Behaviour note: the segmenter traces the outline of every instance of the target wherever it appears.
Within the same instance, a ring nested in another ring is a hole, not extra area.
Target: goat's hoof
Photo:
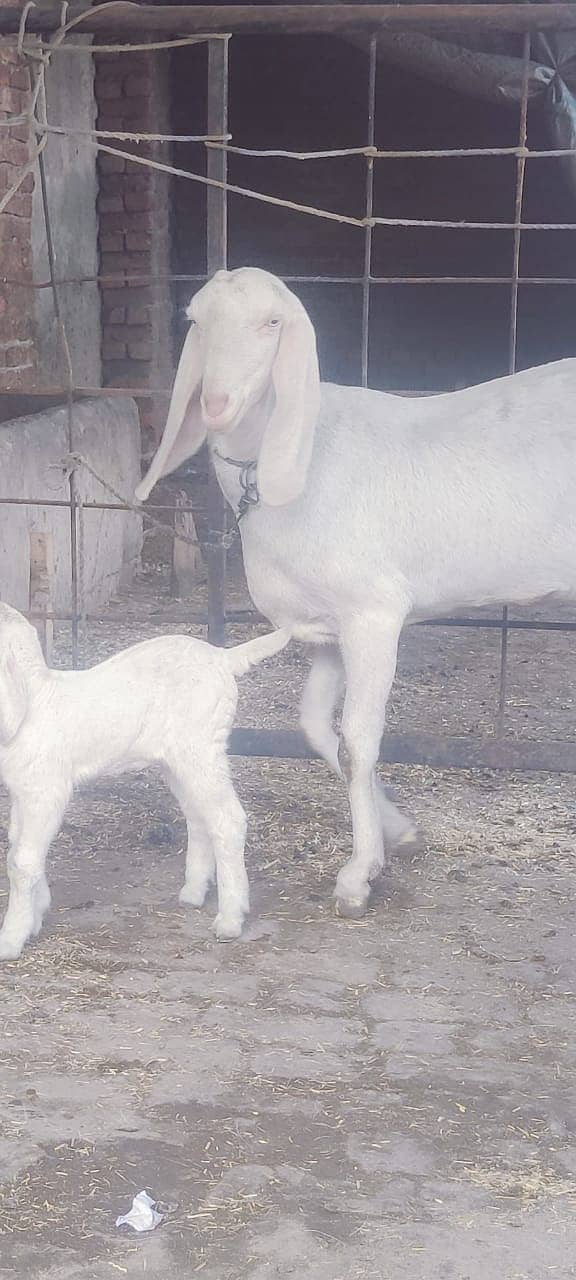
[[[213,925],[216,936],[218,942],[228,942],[236,940],[241,936],[243,923],[243,919],[235,919],[225,920],[218,914]]]
[[[179,901],[181,905],[190,906],[194,908],[199,909],[203,907],[207,893],[209,887],[194,888],[184,885],[179,894]]]
[[[11,961],[19,958],[23,949],[24,943],[18,943],[8,940],[9,939],[3,940],[0,936],[0,961]]]
[[[335,911],[338,916],[349,919],[360,919],[365,915],[369,899],[369,895],[365,895],[361,897],[342,898],[337,896],[335,900]]]
[[[406,859],[410,859],[419,856],[424,850],[425,846],[424,835],[420,828],[414,825],[407,829],[407,831],[396,841],[392,847],[394,853]]]

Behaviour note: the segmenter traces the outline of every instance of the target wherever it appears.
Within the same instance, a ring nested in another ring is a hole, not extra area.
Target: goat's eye
[[[267,322],[268,327],[273,328],[278,327],[281,323],[280,317],[271,317]]]

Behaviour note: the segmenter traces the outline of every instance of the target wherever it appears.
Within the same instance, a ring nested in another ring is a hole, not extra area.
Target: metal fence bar
[[[186,274],[154,275],[145,273],[128,275],[116,273],[112,274],[61,278],[55,280],[58,287],[92,284],[125,286],[131,284],[137,285],[161,283],[206,283],[207,274]],[[510,286],[514,281],[513,275],[487,276],[369,276],[369,285],[499,285]],[[307,275],[283,275],[282,279],[288,284],[335,285],[349,285],[360,286],[364,284],[365,276]],[[519,286],[535,286],[576,285],[576,276],[519,277],[517,282]],[[5,287],[41,290],[53,288],[50,280],[30,283],[20,280],[13,280],[3,277],[2,282]],[[144,394],[147,389],[143,388],[140,394]]]
[[[381,743],[380,761],[384,763],[418,765],[441,769],[483,769],[509,771],[516,770],[572,773],[576,772],[576,741],[563,739],[540,741],[528,739],[456,737],[409,732],[398,734],[385,732]],[[232,732],[229,748],[234,755],[293,759],[317,759],[300,733],[286,730],[237,729]]]
[[[411,624],[419,628],[439,627],[444,628],[468,628],[476,630],[502,630],[502,618],[477,619],[448,617],[427,619]],[[556,620],[547,622],[524,619],[507,621],[508,630],[560,633],[576,633],[576,621],[561,622]],[[195,612],[186,608],[186,613],[176,613],[164,612],[160,604],[156,611],[148,615],[148,622],[158,619],[158,625],[174,624],[206,626],[208,622],[207,611]],[[226,623],[233,625],[260,625],[269,627],[269,621],[254,608],[228,610],[226,614]],[[142,617],[125,613],[118,617],[108,612],[85,613],[84,620],[88,622],[101,622],[111,626],[142,625]],[[31,612],[26,613],[27,617],[34,618],[39,617],[54,621],[68,622],[72,621],[72,613],[63,611],[38,614]]]
[[[208,574],[208,638],[211,643],[222,645],[225,639],[226,550],[223,539],[227,529],[228,517],[227,505],[213,469],[211,467],[208,497],[208,513],[211,532],[223,536],[204,548]],[[227,266],[228,230],[228,212],[226,187],[227,171],[227,152],[218,150],[207,150],[207,175],[225,185],[207,188],[207,276]],[[208,93],[207,124],[209,132],[228,133],[229,41],[211,40],[208,45]]]
[[[361,349],[361,372],[362,386],[367,388],[369,373],[371,261],[373,230],[372,220],[373,212],[374,178],[374,159],[370,154],[366,160],[365,205],[367,224],[365,229],[364,252],[364,270],[362,282],[362,326]],[[378,42],[375,36],[370,40],[369,53],[367,119],[367,135],[369,148],[375,148],[375,127],[376,81]]]
[[[525,32],[523,39],[523,74],[519,129],[519,144],[517,160],[514,219],[515,225],[513,244],[513,266],[511,292],[508,369],[510,374],[516,373],[517,361],[518,310],[520,260],[522,232],[521,225],[524,192],[529,92],[529,81],[531,42],[530,32]],[[504,731],[507,690],[509,632],[508,623],[508,607],[504,606],[502,613],[503,624],[501,638],[497,731],[500,737]]]
[[[209,518],[211,531],[222,536],[204,548],[207,571],[207,593],[209,597],[209,621],[206,632],[212,644],[225,644],[225,590],[227,586],[227,553],[223,539],[228,526],[228,507],[214,471],[211,466],[209,485]],[[228,265],[228,198],[226,185],[228,174],[228,156],[226,151],[209,150],[206,156],[206,177],[218,179],[222,186],[206,188],[206,266],[208,276]],[[228,133],[228,41],[209,40],[209,64],[207,68],[207,127],[210,132]]]

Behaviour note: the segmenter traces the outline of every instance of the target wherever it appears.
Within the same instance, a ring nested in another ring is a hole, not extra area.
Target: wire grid
[[[523,77],[518,144],[514,147],[403,151],[379,150],[375,145],[375,119],[378,36],[372,36],[369,45],[366,144],[361,147],[318,152],[256,150],[232,146],[228,129],[228,36],[197,36],[141,46],[131,45],[84,46],[90,54],[102,51],[129,52],[136,48],[150,50],[208,41],[208,135],[159,135],[85,131],[97,149],[204,185],[208,187],[207,246],[207,274],[227,265],[227,196],[230,191],[262,202],[364,228],[364,263],[362,276],[285,275],[286,283],[358,284],[362,287],[361,385],[368,386],[371,288],[388,284],[503,284],[510,287],[509,371],[515,372],[519,285],[576,284],[576,278],[521,277],[519,272],[522,230],[576,230],[576,224],[522,223],[526,159],[575,154],[568,149],[530,152],[526,146],[529,95],[530,33],[523,36]],[[73,662],[76,666],[80,620],[109,619],[107,614],[83,614],[80,596],[82,547],[81,526],[83,509],[139,511],[74,452],[74,397],[78,394],[102,395],[121,394],[168,397],[168,388],[88,388],[75,386],[59,291],[66,284],[172,281],[202,283],[206,275],[99,275],[59,278],[56,271],[42,151],[48,134],[79,134],[47,122],[42,74],[35,84],[32,107],[37,143],[37,155],[48,250],[50,280],[34,284],[34,288],[52,290],[67,376],[67,396],[69,501],[39,498],[0,499],[0,503],[69,508],[72,602],[70,614],[44,613],[43,618],[72,622]],[[514,223],[488,223],[419,219],[390,219],[374,215],[374,165],[377,160],[413,157],[455,158],[486,155],[517,157]],[[510,277],[378,277],[372,275],[372,238],[375,225],[469,229],[514,230],[513,261]],[[359,154],[366,158],[365,211],[363,218],[353,218],[232,185],[227,180],[227,152],[258,157],[283,156],[302,161]],[[225,558],[230,539],[226,504],[212,476],[209,511],[212,529],[203,547],[207,562],[209,583],[208,615],[190,615],[190,621],[207,623],[210,640],[224,642],[226,623],[258,620],[256,610],[225,611]],[[505,607],[500,618],[436,618],[420,625],[497,628],[501,631],[500,675],[497,720],[497,733],[502,735],[506,700],[508,638],[510,629],[576,631],[576,622],[511,621]],[[109,138],[134,141],[183,141],[203,144],[207,150],[207,175],[193,173],[109,146]],[[118,500],[111,502],[79,502],[76,476],[82,465]],[[67,25],[65,4],[59,31],[33,58],[40,59],[42,71],[67,34],[81,19]],[[174,505],[147,504],[145,518],[175,536],[173,527],[151,513],[175,512]],[[28,5],[23,8],[18,44],[20,51],[30,53],[23,42]],[[18,182],[0,203],[0,212],[18,186]],[[6,128],[22,119],[13,117],[0,122]],[[43,114],[36,111],[37,102],[44,103]],[[194,511],[186,503],[179,511]]]

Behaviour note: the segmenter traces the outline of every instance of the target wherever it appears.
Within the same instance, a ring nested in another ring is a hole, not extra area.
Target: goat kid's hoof
[[[335,902],[335,913],[340,917],[355,920],[361,919],[365,914],[367,909],[369,898],[369,894],[361,897],[357,897],[343,898],[336,895]]]
[[[238,939],[242,935],[243,920],[225,920],[218,914],[213,925],[216,936],[217,942],[230,942]]]

